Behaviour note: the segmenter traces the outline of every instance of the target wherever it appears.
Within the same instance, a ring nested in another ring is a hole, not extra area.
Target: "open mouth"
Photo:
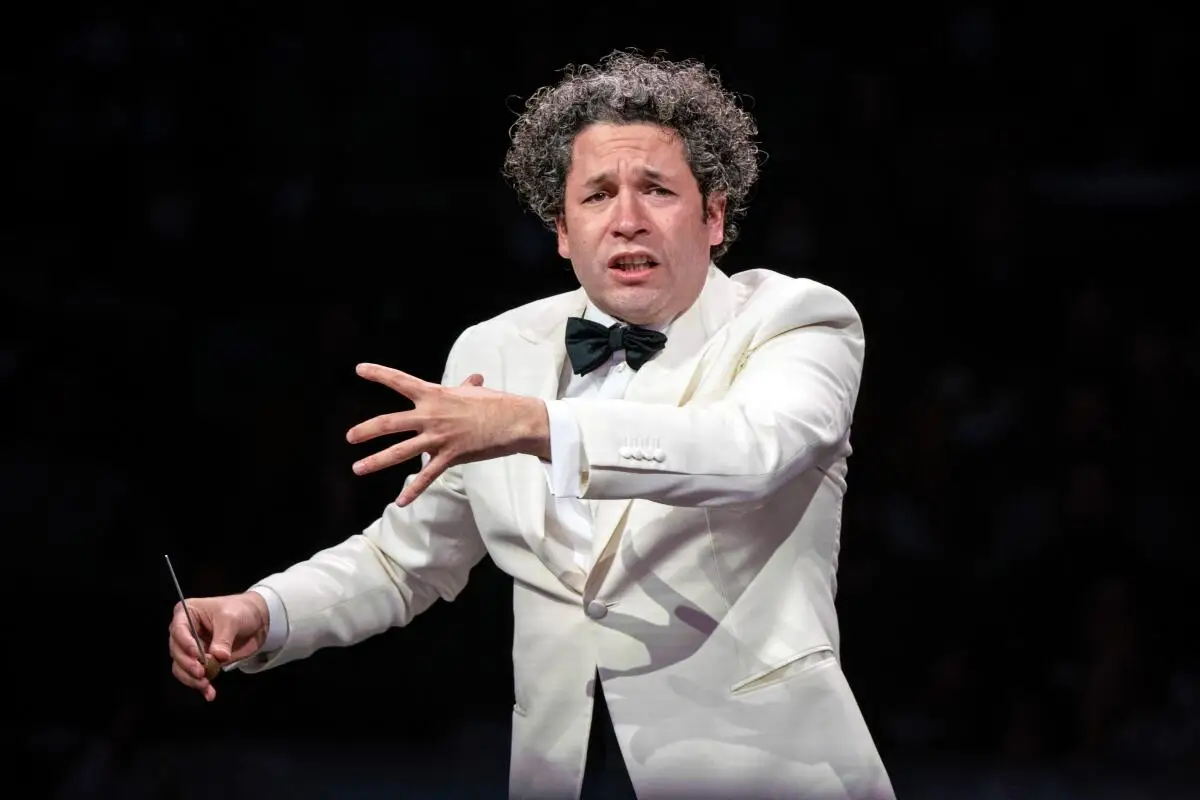
[[[643,272],[647,271],[657,266],[658,262],[649,256],[643,255],[638,255],[634,256],[619,256],[612,259],[608,265],[609,269],[628,274]]]

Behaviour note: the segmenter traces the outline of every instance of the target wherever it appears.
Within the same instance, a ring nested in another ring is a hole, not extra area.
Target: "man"
[[[351,443],[406,431],[414,435],[354,464],[363,475],[422,456],[424,465],[371,527],[236,596],[188,601],[217,661],[254,673],[405,625],[439,598],[453,600],[485,554],[514,578],[515,694],[510,785],[512,797],[762,798],[885,798],[893,789],[839,665],[834,589],[850,427],[865,353],[861,323],[850,301],[826,286],[757,269],[728,277],[714,266],[733,239],[759,165],[754,122],[703,66],[618,53],[536,93],[515,128],[505,170],[521,196],[556,234],[559,253],[572,264],[581,289],[526,305],[465,330],[450,352],[441,386],[377,365],[360,365],[359,374],[408,396],[415,408],[365,421],[347,433]],[[171,623],[170,647],[178,680],[214,698],[179,607]]]

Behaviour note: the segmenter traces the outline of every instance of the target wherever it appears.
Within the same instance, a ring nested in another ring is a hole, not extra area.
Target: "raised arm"
[[[747,340],[728,371],[734,376],[726,394],[714,402],[694,402],[681,407],[616,400],[571,399],[563,401],[579,426],[581,445],[581,495],[589,499],[645,499],[676,506],[717,506],[756,503],[805,470],[828,463],[849,452],[848,438],[862,373],[865,344],[860,317],[848,299],[834,290],[813,282],[797,281],[793,293],[777,299]]]

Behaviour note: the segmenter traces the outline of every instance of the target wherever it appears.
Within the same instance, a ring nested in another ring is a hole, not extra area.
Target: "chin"
[[[618,308],[618,312],[612,315],[632,325],[656,325],[661,321],[658,319],[659,313],[657,310],[640,307],[630,308]]]
[[[595,298],[600,307],[612,316],[632,324],[655,324],[665,305],[662,301],[662,291],[655,287],[622,286],[624,287],[607,287]]]

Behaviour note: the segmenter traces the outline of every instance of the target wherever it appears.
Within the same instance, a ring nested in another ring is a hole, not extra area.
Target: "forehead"
[[[616,124],[608,123],[596,123],[580,131],[573,142],[571,176],[587,180],[595,170],[652,169],[666,173],[674,173],[688,168],[682,139],[674,130],[647,123]]]

